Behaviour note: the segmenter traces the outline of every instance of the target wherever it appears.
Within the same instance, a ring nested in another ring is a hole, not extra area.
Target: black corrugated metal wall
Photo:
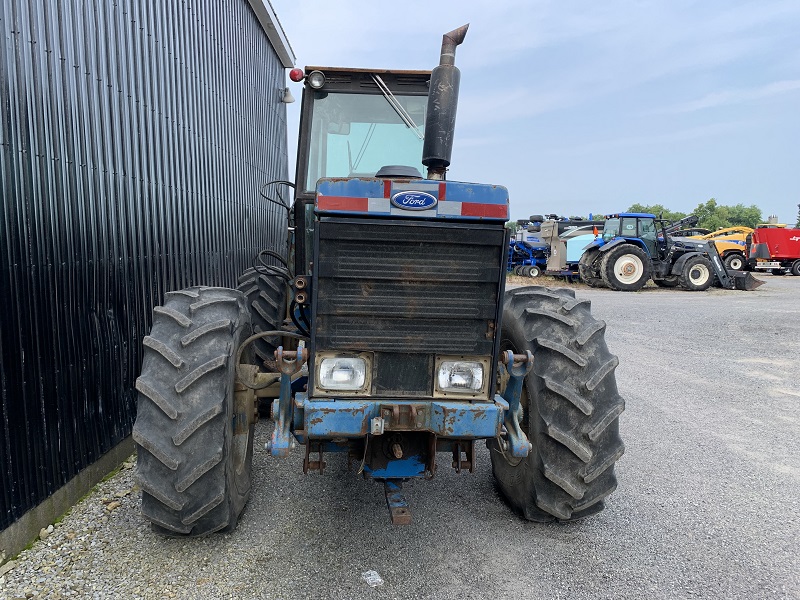
[[[134,381],[141,363],[141,339],[149,331],[151,307],[162,302],[164,292],[196,284],[235,286],[236,277],[262,248],[285,248],[284,214],[259,198],[258,187],[267,181],[287,178],[286,120],[279,90],[285,86],[284,69],[246,0],[25,0],[0,0],[0,205],[0,355],[0,531],[129,434],[135,417]]]

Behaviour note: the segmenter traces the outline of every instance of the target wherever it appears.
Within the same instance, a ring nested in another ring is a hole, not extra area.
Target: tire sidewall
[[[687,289],[694,291],[703,291],[712,286],[714,280],[713,267],[709,260],[701,256],[696,256],[687,260],[682,272],[681,279],[682,285]],[[707,272],[707,278],[701,282],[693,281],[691,275],[693,269],[701,264]]]
[[[242,310],[233,337],[231,364],[232,368],[228,369],[227,415],[225,432],[226,458],[226,487],[228,491],[227,496],[229,498],[231,519],[226,530],[231,532],[236,526],[241,512],[249,499],[252,487],[252,464],[255,427],[252,408],[250,414],[236,415],[236,401],[235,397],[236,379],[236,368],[235,363],[236,353],[241,344],[252,334],[252,327],[248,311]],[[235,441],[234,422],[243,418],[248,419],[249,423],[247,427],[247,440],[241,467],[236,462],[237,455],[233,450],[233,445]],[[242,364],[251,364],[255,360],[252,344],[242,355]]]
[[[744,270],[746,263],[745,259],[741,254],[737,253],[733,253],[726,257],[724,261],[725,267],[728,269],[739,271]],[[740,266],[733,266],[738,263]]]
[[[612,289],[620,291],[637,291],[643,288],[649,279],[651,270],[648,257],[644,250],[632,244],[626,243],[610,249],[603,259],[601,267],[601,275],[606,285]],[[627,256],[632,256],[636,258],[633,262],[641,264],[640,275],[635,281],[624,282],[619,279],[616,274],[616,265]]]

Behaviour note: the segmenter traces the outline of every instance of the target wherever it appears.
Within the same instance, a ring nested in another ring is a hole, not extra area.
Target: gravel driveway
[[[271,458],[263,449],[270,425],[258,424],[254,466],[255,491],[236,532],[197,540],[164,539],[152,534],[139,514],[140,504],[131,463],[100,485],[44,538],[1,569],[0,597],[11,598],[439,598],[800,598],[800,383],[800,277],[763,276],[766,285],[754,292],[716,290],[700,293],[648,288],[633,294],[579,287],[578,295],[592,299],[594,315],[608,322],[607,342],[620,359],[617,379],[628,406],[620,421],[627,452],[618,465],[619,488],[602,513],[577,523],[544,525],[525,522],[510,512],[494,489],[488,454],[481,446],[476,474],[461,474],[442,468],[435,479],[405,485],[415,522],[407,527],[391,527],[381,487],[348,472],[345,458],[329,455],[326,475],[302,476],[300,452],[284,460]],[[381,576],[383,584],[372,588],[362,576],[371,569]]]

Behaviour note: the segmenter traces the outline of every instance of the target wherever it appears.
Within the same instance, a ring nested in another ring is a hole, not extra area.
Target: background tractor
[[[466,35],[466,26],[444,35],[439,66],[431,72],[310,67],[289,75],[304,82],[294,201],[290,206],[277,191],[265,195],[286,210],[293,239],[289,249],[264,250],[252,269],[242,275],[239,290],[199,287],[168,293],[163,306],[155,307],[152,331],[144,340],[145,359],[136,386],[140,396],[134,432],[144,515],[161,534],[194,536],[233,528],[250,493],[254,424],[260,411],[275,422],[267,449],[280,458],[299,447],[305,472],[324,472],[327,452],[347,453],[359,474],[382,483],[393,523],[408,523],[412,517],[401,491],[403,481],[433,478],[443,464],[468,473],[476,468],[476,441],[487,442],[497,483],[513,509],[532,521],[572,520],[598,512],[616,485],[614,465],[623,452],[617,421],[625,406],[615,383],[616,360],[604,340],[605,324],[591,317],[589,304],[569,291],[530,287],[504,292],[508,245],[508,195],[504,187],[447,181],[460,75],[454,64],[455,51]]]
[[[754,289],[763,283],[746,273],[737,272],[730,274],[721,260],[714,241],[688,238],[672,238],[671,233],[684,225],[696,223],[697,217],[691,216],[671,224],[649,213],[621,213],[608,216],[604,224],[602,235],[586,247],[579,263],[579,270],[582,281],[593,287],[605,286],[617,291],[638,291],[651,279],[660,287],[675,287],[679,285],[690,291],[703,291],[712,286],[716,280],[723,288],[749,290]]]
[[[748,270],[746,254],[746,239],[754,232],[752,228],[744,226],[736,226],[721,229],[701,235],[689,236],[697,239],[714,241],[716,249],[720,256],[727,270]],[[672,237],[685,235],[680,232]]]

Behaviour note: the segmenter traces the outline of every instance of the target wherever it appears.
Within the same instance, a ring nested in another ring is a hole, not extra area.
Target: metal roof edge
[[[294,52],[289,42],[285,32],[269,0],[248,0],[251,7],[277,54],[284,68],[290,68],[294,67],[296,60]]]

